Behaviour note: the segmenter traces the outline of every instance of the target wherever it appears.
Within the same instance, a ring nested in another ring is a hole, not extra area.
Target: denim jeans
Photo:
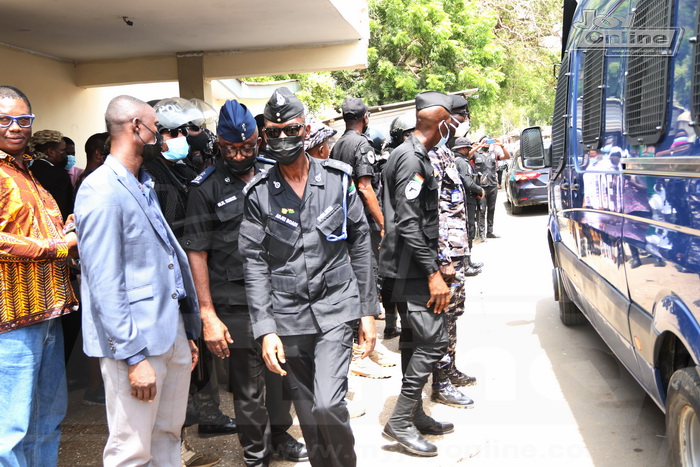
[[[53,319],[0,334],[0,396],[3,406],[0,410],[0,465],[9,467],[22,466],[56,466],[61,432],[60,425],[66,413],[67,400],[62,327],[59,319]]]

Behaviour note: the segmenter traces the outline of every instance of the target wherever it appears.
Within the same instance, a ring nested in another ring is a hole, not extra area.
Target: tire
[[[512,201],[511,203],[511,214],[516,215],[522,214],[523,208],[519,206],[516,206]]]
[[[567,326],[579,325],[586,322],[586,317],[572,301],[570,300],[564,287],[561,287],[559,301],[560,319],[563,324]]]
[[[667,402],[666,425],[666,433],[670,446],[671,465],[688,467],[700,465],[700,376],[696,367],[679,369],[673,374],[669,383]]]

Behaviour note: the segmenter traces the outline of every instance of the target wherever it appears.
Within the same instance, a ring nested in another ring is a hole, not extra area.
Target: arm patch
[[[351,176],[353,175],[353,170],[351,166],[341,161],[328,158],[330,159],[324,159],[321,163],[324,167],[328,167],[342,171]]]

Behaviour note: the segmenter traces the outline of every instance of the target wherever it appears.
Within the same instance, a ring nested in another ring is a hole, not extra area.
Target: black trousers
[[[402,324],[402,330],[399,343],[403,376],[401,394],[406,397],[413,400],[420,400],[422,396],[422,391],[436,363],[444,356],[448,346],[448,338],[445,325],[445,313],[435,314],[422,303],[408,302],[399,302],[397,305]]]
[[[286,370],[297,414],[306,443],[311,465],[315,467],[338,467],[345,466],[354,467],[357,462],[354,446],[354,438],[345,401],[348,384],[348,374],[352,351],[352,325],[346,322],[324,333],[293,336],[281,336],[287,362],[281,366]]]
[[[483,187],[485,195],[481,200],[481,210],[479,214],[479,221],[478,219],[480,234],[483,239],[489,234],[493,233],[494,218],[496,202],[498,192],[498,188],[496,185],[490,186]]]
[[[230,346],[229,369],[231,386],[238,431],[238,437],[244,452],[244,461],[247,466],[269,465],[276,437],[285,433],[293,423],[290,412],[291,404],[288,387],[285,392],[285,382],[282,377],[267,370],[262,357],[260,343],[253,338],[249,314],[246,306],[216,305],[217,315],[228,328],[234,343]]]
[[[477,203],[479,202],[472,198],[466,203],[467,209],[467,219],[468,241],[470,251],[471,251],[476,232],[476,223]],[[470,199],[472,196],[470,194]]]

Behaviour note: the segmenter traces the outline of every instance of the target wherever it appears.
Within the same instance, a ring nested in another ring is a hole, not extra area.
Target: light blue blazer
[[[85,354],[94,357],[106,357],[122,360],[140,353],[150,357],[165,354],[174,343],[178,327],[178,314],[182,315],[188,339],[196,339],[201,330],[198,302],[187,257],[169,227],[165,224],[168,240],[175,252],[173,256],[164,239],[156,228],[146,199],[133,176],[120,161],[109,155],[104,164],[85,179],[78,192],[75,204],[76,228],[82,268],[81,300],[82,306],[82,328]],[[187,298],[179,301],[176,292],[174,261],[179,262]],[[141,180],[145,183],[150,183],[150,177],[142,171]]]

